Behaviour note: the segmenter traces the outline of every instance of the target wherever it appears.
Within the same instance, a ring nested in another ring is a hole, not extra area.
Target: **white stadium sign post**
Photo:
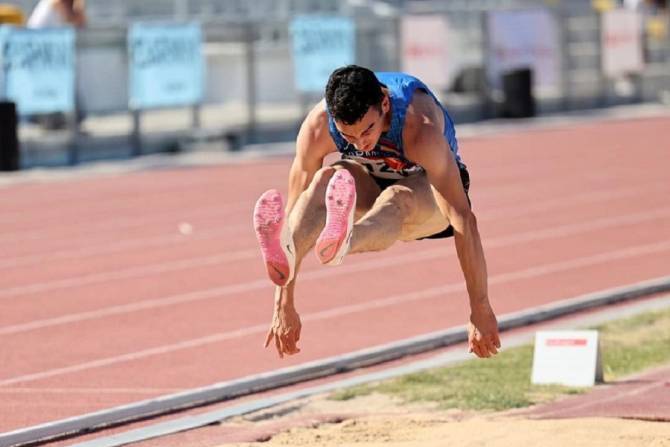
[[[444,89],[448,87],[450,76],[449,54],[450,40],[448,24],[446,17],[440,16],[419,15],[411,16],[402,17],[401,25],[402,47],[402,70],[419,78],[427,84],[436,89]]]
[[[489,81],[494,88],[499,88],[501,83],[501,76],[508,71],[527,67],[533,70],[534,87],[540,92],[554,92],[560,89],[560,52],[559,33],[555,18],[547,9],[534,9],[532,10],[490,11],[487,16],[488,45],[487,70]]]
[[[592,386],[597,382],[602,381],[602,372],[598,336],[598,332],[593,330],[583,331],[538,331],[536,334],[531,383],[536,384],[557,384],[569,386],[585,387]]]
[[[637,12],[620,9],[606,12],[602,14],[602,34],[601,38],[602,44],[602,65],[603,71],[606,75],[614,78],[642,71],[644,65],[642,50],[642,16]]]

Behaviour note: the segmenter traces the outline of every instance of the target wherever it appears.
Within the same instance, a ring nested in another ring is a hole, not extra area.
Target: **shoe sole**
[[[272,282],[279,286],[286,286],[293,278],[295,263],[295,248],[289,226],[286,222],[281,194],[276,190],[268,190],[258,200],[254,209],[253,224],[268,275]]]
[[[316,255],[322,264],[333,265],[339,265],[348,251],[353,228],[356,200],[356,192],[354,179],[347,170],[342,169],[337,171],[329,181],[326,191],[325,201],[327,213],[326,222],[315,246]]]

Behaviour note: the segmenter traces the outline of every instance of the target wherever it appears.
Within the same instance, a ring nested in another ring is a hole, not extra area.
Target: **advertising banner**
[[[602,65],[603,71],[607,76],[618,77],[625,74],[637,73],[643,70],[642,38],[642,18],[640,14],[634,11],[620,9],[608,11],[602,14],[601,40],[602,44]]]
[[[131,26],[128,36],[129,68],[129,105],[132,110],[177,106],[186,106],[200,103],[203,99],[205,70],[202,49],[202,31],[199,24],[164,24],[136,23]]]
[[[292,20],[290,27],[293,43],[293,55],[296,87],[302,92],[322,92],[332,71],[338,67],[355,63],[355,24],[350,18],[338,17],[299,16]]]
[[[450,43],[449,29],[446,17],[440,16],[419,15],[411,16],[402,17],[401,25],[402,47],[402,71],[417,77],[431,87],[437,89],[447,89],[450,79],[449,53]]]
[[[560,54],[559,33],[555,19],[549,11],[541,9],[520,11],[493,11],[488,14],[488,46],[489,50],[487,68],[487,75],[493,86],[499,87],[502,75],[509,71],[522,68],[531,68],[533,72],[534,86],[540,90],[555,90],[560,88]]]
[[[0,33],[0,56],[3,75],[3,96],[16,103],[18,114],[23,115],[57,112],[68,112],[74,110],[75,74],[75,32],[72,28],[32,29],[5,27]]]

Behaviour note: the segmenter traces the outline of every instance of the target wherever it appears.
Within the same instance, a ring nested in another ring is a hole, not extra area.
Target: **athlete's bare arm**
[[[324,101],[320,101],[310,112],[302,124],[297,138],[296,149],[296,154],[289,173],[289,190],[285,214],[289,216],[300,196],[308,187],[317,171],[322,167],[323,161],[328,153],[337,151],[328,131],[328,120]],[[275,291],[273,316],[271,325],[266,337],[265,344],[266,348],[273,341],[279,357],[296,354],[300,351],[297,345],[300,338],[301,324],[299,315],[295,308],[294,297],[294,290],[295,282],[291,281],[284,287],[277,286]]]
[[[309,113],[302,124],[297,137],[296,146],[296,154],[289,175],[289,185],[286,211],[288,216],[301,193],[307,189],[315,174],[322,166],[324,158],[330,153],[336,151],[336,147],[329,134],[328,119],[326,111],[325,100],[321,100]]]
[[[403,138],[406,156],[410,160],[425,168],[430,182],[437,191],[436,200],[441,212],[454,228],[455,243],[460,263],[465,279],[470,300],[471,313],[469,329],[469,349],[480,357],[488,357],[496,353],[500,344],[496,319],[488,300],[487,270],[476,219],[469,206],[462,184],[458,167],[448,143],[443,135],[444,117],[442,110],[428,94],[417,91],[407,112]]]

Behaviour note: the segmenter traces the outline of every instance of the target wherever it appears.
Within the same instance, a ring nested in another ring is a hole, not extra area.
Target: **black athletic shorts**
[[[469,197],[470,177],[465,165],[460,164],[459,168],[462,184],[465,191],[468,202],[471,206],[471,202]],[[435,234],[418,239],[418,240],[425,239],[436,239],[452,237],[454,234],[454,228],[450,225],[442,231]],[[390,179],[380,178],[372,176],[373,180],[375,181],[382,191],[388,187],[396,183],[399,179]]]

